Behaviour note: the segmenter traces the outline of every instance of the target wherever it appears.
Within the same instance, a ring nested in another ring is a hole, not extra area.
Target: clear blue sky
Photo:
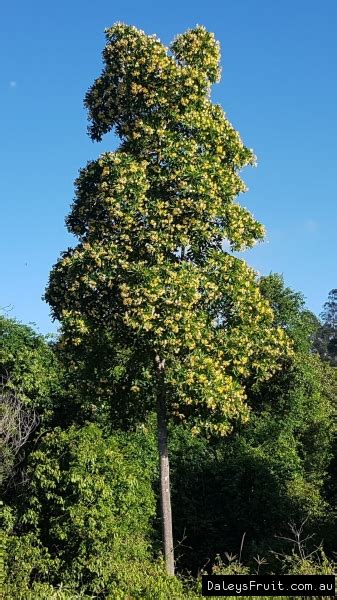
[[[336,68],[337,48],[337,0],[314,1],[310,0],[227,0],[152,2],[148,1],[61,0],[57,2],[12,0],[3,3],[0,28],[1,57],[1,158],[0,162],[1,214],[0,247],[1,264],[0,309],[25,323],[35,322],[42,333],[56,330],[50,320],[48,306],[41,300],[51,267],[61,251],[74,242],[63,226],[73,195],[73,181],[80,167],[114,144],[112,135],[100,144],[93,144],[86,134],[86,116],[83,106],[83,95],[101,71],[101,53],[104,43],[103,29],[117,21],[133,24],[151,34],[155,32],[166,45],[178,33],[199,23],[214,31],[221,43],[223,76],[213,93],[214,100],[220,102],[247,145],[255,149],[259,166],[244,173],[250,191],[240,199],[268,229],[267,241],[245,254],[245,259],[261,273],[281,272],[289,286],[304,293],[309,308],[319,314],[330,289],[337,287],[336,250],[337,216],[337,86]]]

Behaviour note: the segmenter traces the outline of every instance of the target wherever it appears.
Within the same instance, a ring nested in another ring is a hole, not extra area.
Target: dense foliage
[[[19,391],[22,401],[31,408],[37,410],[42,417],[47,421],[53,412],[55,399],[60,392],[61,380],[61,366],[58,362],[50,340],[36,333],[32,327],[23,325],[15,320],[6,318],[0,315],[0,379],[6,389]]]
[[[254,555],[268,555],[268,562],[273,562],[268,550],[279,547],[275,535],[287,535],[288,522],[300,524],[304,519],[308,528],[318,535],[334,523],[334,503],[329,506],[325,486],[333,452],[333,445],[336,433],[334,422],[334,404],[337,388],[332,392],[333,373],[311,351],[313,332],[318,320],[305,309],[302,295],[285,288],[281,276],[272,275],[261,279],[261,291],[269,300],[274,309],[275,321],[287,330],[293,341],[296,353],[268,383],[250,386],[248,395],[252,412],[248,425],[236,427],[232,435],[225,440],[196,440],[183,430],[173,430],[174,507],[177,539],[186,538],[179,561],[182,567],[197,569],[209,559],[213,560],[217,552],[224,557],[224,551],[236,554],[245,535],[244,556],[252,562]]]
[[[282,534],[289,538],[288,524],[291,520],[299,526],[306,518],[305,533],[317,533],[312,545],[325,538],[327,550],[335,550],[337,546],[335,531],[336,491],[334,405],[336,397],[335,370],[321,362],[310,348],[314,318],[304,308],[301,296],[284,287],[280,276],[270,276],[260,281],[261,292],[273,303],[275,319],[290,331],[297,351],[288,364],[266,384],[253,385],[248,393],[252,416],[248,424],[236,426],[230,437],[222,439],[195,436],[183,425],[172,425],[170,448],[172,458],[173,502],[178,571],[196,574],[209,561],[207,568],[213,563],[215,573],[257,572],[256,556],[264,557],[268,564],[262,564],[261,572],[331,572],[333,566],[321,550],[304,560],[293,545],[274,537]],[[35,444],[28,444],[25,459],[25,477],[17,480],[6,490],[3,517],[6,547],[6,598],[120,598],[179,599],[200,597],[200,583],[191,579],[167,579],[160,558],[160,533],[157,510],[155,419],[151,416],[143,426],[111,430],[110,418],[94,411],[85,423],[70,425],[66,418],[63,427],[54,427],[35,434]],[[22,337],[22,356],[28,352],[31,336]],[[27,328],[15,322],[16,333],[27,333]],[[245,539],[240,563],[237,556],[244,533]],[[283,555],[280,563],[269,550],[273,549]],[[59,401],[54,401],[55,411],[59,411]],[[1,341],[5,350],[7,340],[4,336]],[[69,391],[67,400],[71,408]]]
[[[150,524],[155,512],[155,500],[151,485],[153,474],[153,452],[144,433],[130,435],[127,439],[117,434],[104,440],[98,427],[92,424],[82,428],[73,427],[64,431],[57,429],[45,435],[38,449],[30,454],[26,469],[27,483],[17,490],[15,511],[16,527],[20,532],[20,537],[11,537],[8,548],[11,559],[8,565],[9,584],[15,598],[29,589],[32,580],[57,586],[61,584],[97,597],[124,597],[122,593],[127,585],[128,570],[140,570],[149,562]],[[146,581],[139,581],[139,587],[149,585]]]

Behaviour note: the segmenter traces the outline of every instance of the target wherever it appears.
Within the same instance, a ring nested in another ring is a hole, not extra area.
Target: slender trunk
[[[160,496],[163,542],[166,570],[169,575],[174,575],[174,553],[173,544],[172,519],[170,489],[170,476],[168,450],[167,419],[166,408],[165,385],[165,361],[157,354],[155,358],[155,363],[157,382],[157,425],[158,445],[160,468]]]

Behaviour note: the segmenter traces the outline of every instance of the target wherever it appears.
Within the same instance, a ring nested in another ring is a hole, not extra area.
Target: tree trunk
[[[172,519],[170,489],[170,473],[169,469],[167,422],[165,388],[165,361],[157,354],[155,358],[155,363],[157,383],[157,427],[158,445],[160,468],[160,497],[161,511],[163,542],[166,570],[169,575],[174,575],[174,553],[173,544]]]

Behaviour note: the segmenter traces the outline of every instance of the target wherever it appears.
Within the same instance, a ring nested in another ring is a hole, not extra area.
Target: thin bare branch
[[[38,417],[35,412],[23,404],[17,392],[10,388],[8,379],[3,377],[0,383],[0,448],[2,456],[2,463],[0,473],[0,483],[7,477],[13,469],[19,458],[23,448],[31,435],[38,425],[39,421]]]

